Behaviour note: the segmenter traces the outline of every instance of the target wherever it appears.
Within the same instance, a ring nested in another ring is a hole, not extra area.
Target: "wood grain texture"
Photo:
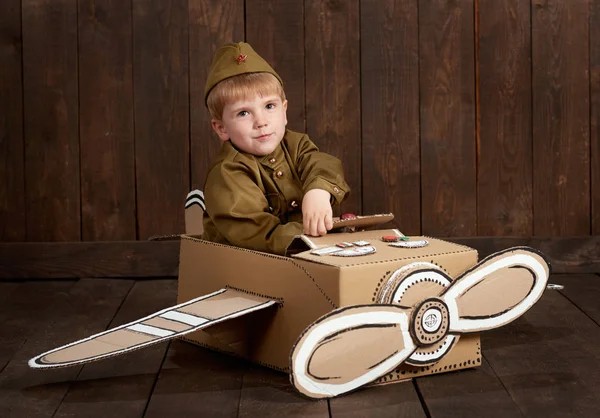
[[[590,83],[590,115],[591,163],[591,175],[592,211],[591,215],[592,229],[592,235],[600,235],[600,0],[593,0],[590,6]]]
[[[28,243],[0,243],[0,279],[50,279],[88,277],[177,277],[179,256],[179,241],[119,241],[113,242]],[[529,246],[540,250],[549,258],[555,273],[600,273],[600,236],[583,237],[449,237],[448,241],[465,245],[478,250],[480,258],[514,246]]]
[[[31,243],[0,243],[0,279],[50,279],[92,277],[173,277],[177,276],[179,257],[179,241],[117,241],[111,242]]]
[[[589,1],[532,0],[532,54],[533,70],[532,74],[533,94],[533,185],[534,235],[590,235],[589,84],[589,35],[588,31]]]
[[[106,240],[136,240],[135,161],[133,115],[132,32],[131,1],[112,0],[99,2],[94,0],[80,0],[78,4],[79,54],[79,96],[81,171],[81,240],[99,241]]]
[[[170,345],[165,362],[161,370],[144,416],[148,418],[177,417],[237,417],[243,373],[247,366],[242,360],[218,353],[181,341],[173,341]]]
[[[390,417],[410,417],[419,418],[428,416],[425,411],[423,406],[420,401],[414,385],[412,381],[407,381],[375,387],[363,388],[351,393],[331,399],[329,401],[331,413],[331,417],[335,418],[340,417],[362,417],[369,416],[385,418]]]
[[[184,202],[189,189],[189,120],[188,61],[188,0],[172,0],[168,2],[156,0],[133,0],[133,46],[136,168],[138,238],[144,239],[153,235],[180,233],[184,231]]]
[[[244,41],[244,0],[188,0],[189,24],[190,96],[191,138],[190,147],[191,189],[203,189],[206,176],[211,165],[221,146],[221,142],[213,131],[210,124],[211,118],[204,100],[204,88],[214,53],[221,45],[230,42]]]
[[[537,249],[547,256],[554,273],[600,273],[600,237],[596,236],[589,237],[480,237],[448,238],[449,241],[465,245],[478,250],[480,260],[493,253],[517,246],[527,246]]]
[[[306,104],[307,132],[321,151],[334,155],[342,161],[346,181],[352,189],[351,194],[341,206],[340,212],[362,213],[361,143],[360,82],[360,47],[359,2],[355,0],[346,1],[330,0],[305,1],[306,96]]]
[[[35,331],[29,337],[0,375],[0,417],[51,417],[62,402],[72,380],[76,378],[82,367],[78,366],[42,371],[30,368],[27,363],[28,359],[45,351],[83,338],[106,329],[133,284],[133,281],[123,280],[88,280],[82,279],[71,288],[67,298],[58,294],[52,302],[54,308]],[[21,296],[27,298],[27,293]]]
[[[363,214],[392,212],[395,216],[394,224],[404,233],[416,235],[421,233],[421,204],[419,114],[419,49],[418,0],[369,0],[361,2],[361,71],[362,163],[363,205]]]
[[[327,400],[317,400],[308,398],[299,392],[291,385],[289,374],[272,370],[262,366],[250,365],[244,372],[241,392],[240,394],[238,418],[251,418],[260,416],[262,418],[297,417],[319,417],[328,418],[329,416]]]
[[[554,275],[552,278],[552,283],[561,284],[565,288],[559,292],[565,296],[595,322],[600,325],[600,306],[597,301],[600,300],[600,277],[589,274],[565,274],[563,275]]]
[[[488,418],[498,417],[499,418],[521,416],[521,412],[485,359],[480,367],[432,376],[416,378],[416,384],[422,396],[424,402],[432,418],[454,417],[461,416],[484,416]]]
[[[479,105],[480,127],[477,185],[477,235],[507,236],[531,236],[533,231],[532,192],[531,58],[530,13],[530,2],[526,0],[479,0]]]
[[[80,239],[80,192],[77,60],[77,0],[22,0],[23,61],[23,89],[25,156],[25,190],[27,222],[27,239],[31,241],[71,241]]]
[[[437,0],[419,0],[420,50],[420,95],[421,141],[422,233],[446,236],[471,236],[476,234],[476,172],[474,58],[474,9],[472,0],[453,1]]]
[[[24,241],[26,237],[25,195],[24,186],[24,153],[23,130],[22,51],[21,22],[21,0],[8,0],[0,3],[0,70],[0,135],[0,241]]]
[[[2,342],[0,346],[0,373],[29,338],[37,333],[49,321],[53,318],[57,308],[56,304],[65,304],[68,299],[69,292],[76,282],[72,281],[49,281],[45,282],[21,282],[15,287],[11,287],[15,282],[0,282],[0,289],[4,298],[0,304],[0,320],[2,324],[0,338]]]
[[[287,112],[288,122],[288,128],[300,132],[305,132],[305,52],[304,37],[305,18],[303,1],[297,0],[245,0],[245,6],[246,40],[260,56],[264,58],[283,79],[286,96],[289,103]]]
[[[124,417],[142,417],[168,346],[167,341],[159,344],[116,357],[85,365],[75,381],[70,387],[54,417],[72,417],[83,416],[91,418],[113,416]],[[176,296],[177,282],[172,280],[157,280],[155,281],[137,281],[127,296],[116,315],[107,328],[113,328],[146,316],[175,304]]]
[[[524,416],[543,417],[597,416],[600,406],[600,393],[596,389],[600,383],[600,328],[591,319],[558,292],[546,292],[538,302],[524,315],[512,323],[499,329],[482,334],[483,353],[493,370],[522,412]]]

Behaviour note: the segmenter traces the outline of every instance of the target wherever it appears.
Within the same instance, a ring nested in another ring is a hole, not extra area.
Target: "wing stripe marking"
[[[130,326],[125,329],[159,337],[164,337],[169,336],[175,334],[175,332],[167,330],[152,326],[141,324],[138,323]]]
[[[164,313],[160,315],[160,317],[182,323],[193,326],[197,326],[202,324],[208,321],[208,319],[204,318],[194,315],[173,310],[174,311],[169,311]]]

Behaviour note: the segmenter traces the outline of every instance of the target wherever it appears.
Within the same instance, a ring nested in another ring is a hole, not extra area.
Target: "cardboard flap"
[[[338,267],[345,267],[373,263],[386,262],[405,259],[414,259],[442,254],[446,254],[466,252],[476,252],[472,248],[438,239],[427,237],[411,237],[405,242],[427,241],[427,246],[420,248],[400,248],[391,246],[390,243],[382,241],[383,236],[397,235],[403,237],[402,233],[397,230],[385,230],[363,231],[351,233],[342,233],[330,234],[320,237],[312,237],[300,236],[292,243],[298,251],[303,244],[304,250],[289,255],[294,258],[298,258],[317,263]],[[312,250],[335,246],[339,242],[356,242],[365,241],[376,250],[374,253],[358,256],[342,257],[331,254],[321,255],[313,254]]]
[[[391,212],[386,214],[378,214],[361,216],[357,216],[353,218],[347,219],[334,218],[333,223],[332,229],[334,230],[346,227],[354,227],[358,229],[365,229],[367,228],[381,225],[391,221],[394,219],[394,215]]]
[[[234,289],[222,289],[218,291],[163,310],[146,317],[67,345],[49,351],[31,359],[28,364],[33,368],[54,368],[86,363],[127,352],[174,338],[205,328],[215,324],[275,305],[278,301],[258,296],[250,295]]]

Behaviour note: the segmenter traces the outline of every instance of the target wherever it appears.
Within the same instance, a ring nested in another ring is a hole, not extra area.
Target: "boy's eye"
[[[277,106],[273,103],[270,103],[266,105],[266,108],[269,109],[273,109]]]
[[[238,112],[237,116],[241,116],[242,117],[247,115],[248,113],[247,111],[243,110],[239,112]]]

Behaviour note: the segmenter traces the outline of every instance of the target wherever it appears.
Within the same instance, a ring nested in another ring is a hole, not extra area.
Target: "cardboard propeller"
[[[453,281],[444,271],[430,263],[414,263],[397,270],[390,278],[377,297],[377,304],[349,306],[337,309],[321,317],[306,329],[293,347],[291,355],[291,382],[299,391],[313,398],[333,397],[353,390],[373,381],[404,363],[423,364],[439,361],[449,350],[455,339],[462,334],[494,329],[510,323],[532,307],[545,290],[551,267],[540,252],[526,247],[516,247],[495,254],[485,259]]]

